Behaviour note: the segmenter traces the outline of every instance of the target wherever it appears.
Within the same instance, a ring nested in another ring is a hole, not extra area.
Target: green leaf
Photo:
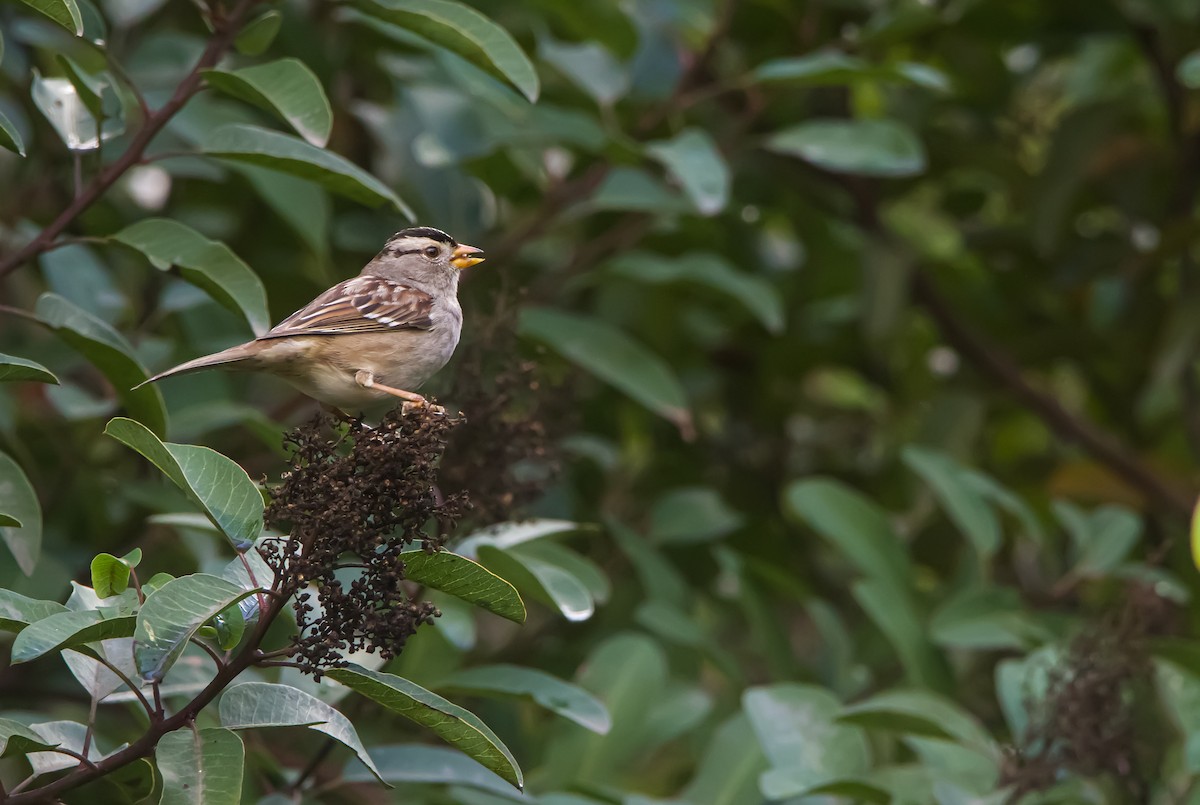
[[[135,618],[131,616],[118,616],[106,617],[106,612],[97,609],[77,612],[62,612],[39,620],[29,625],[18,634],[12,645],[12,663],[16,664],[30,661],[51,652],[96,641],[134,635]]]
[[[859,120],[830,120],[809,121],[776,133],[768,138],[765,145],[771,151],[801,158],[820,168],[834,172],[886,178],[915,176],[923,173],[926,167],[925,153],[920,141],[910,129],[897,121],[877,119]]]
[[[11,590],[0,588],[0,631],[9,632],[19,632],[32,623],[53,615],[69,611],[65,606],[56,602],[29,598]]]
[[[281,26],[282,20],[282,14],[277,10],[271,9],[258,16],[245,25],[236,37],[234,44],[236,49],[242,54],[254,56],[260,55],[267,50],[273,41]]]
[[[162,795],[158,805],[239,805],[242,800],[242,781],[245,762],[245,750],[239,735],[227,729],[208,728],[176,730],[162,737],[155,750],[155,757],[163,782]]]
[[[25,5],[42,14],[63,27],[76,36],[81,36],[83,32],[83,22],[79,9],[75,0],[21,0]]]
[[[650,142],[646,146],[647,153],[665,167],[702,215],[711,216],[721,212],[728,204],[731,181],[730,172],[725,160],[710,135],[698,128],[687,128],[670,140]]]
[[[511,784],[476,761],[457,750],[443,747],[414,744],[373,747],[370,752],[383,780],[389,783],[428,784],[440,783],[474,788],[508,799],[525,802],[526,798],[514,789]],[[371,782],[375,779],[357,763],[350,763],[343,771],[341,780],[351,783]]]
[[[213,626],[217,633],[217,644],[223,651],[231,651],[240,643],[246,629],[246,619],[240,605],[236,604],[227,608],[213,618]]]
[[[804,521],[819,534],[830,542],[849,560],[869,577],[892,580],[899,585],[905,585],[911,577],[908,557],[902,543],[889,524],[885,512],[869,499],[839,481],[822,478],[812,478],[792,483],[784,492],[784,502],[790,512]]]
[[[500,739],[474,714],[401,677],[356,666],[329,669],[328,676],[389,709],[431,729],[443,739],[500,776],[518,788],[523,787],[523,777],[516,761]]]
[[[230,124],[215,129],[204,138],[200,150],[211,156],[262,166],[313,181],[332,191],[372,207],[389,203],[406,218],[413,220],[416,215],[393,191],[370,174],[342,157],[297,138],[274,131],[246,124]]]
[[[420,550],[402,552],[401,557],[405,564],[405,578],[409,580],[452,595],[517,623],[524,623],[526,616],[526,609],[517,591],[511,584],[472,560],[447,551],[441,551],[430,554]]]
[[[0,112],[0,146],[25,158],[26,154],[24,142],[19,132],[7,116]]]
[[[34,381],[59,385],[59,379],[45,367],[38,363],[27,359],[0,353],[0,382],[23,381]]]
[[[941,655],[928,640],[922,619],[908,587],[899,587],[893,579],[871,578],[854,584],[851,589],[855,598],[893,646],[910,679],[916,684],[945,690],[949,684],[949,673]]]
[[[542,60],[554,66],[576,85],[602,106],[610,106],[625,95],[629,88],[629,72],[621,65],[607,48],[595,41],[575,42],[559,42],[547,36],[539,38],[538,53]]]
[[[620,256],[610,263],[610,270],[619,275],[637,281],[652,284],[671,284],[679,282],[689,282],[708,287],[730,297],[758,319],[767,330],[775,335],[784,330],[785,316],[783,300],[775,286],[767,279],[737,268],[720,255],[706,252],[692,252],[674,258],[647,252],[631,252]]]
[[[872,75],[873,67],[863,59],[834,50],[821,50],[804,56],[775,59],[761,65],[753,71],[752,75],[755,80],[763,82],[783,82],[803,86],[821,86],[845,84]]]
[[[1200,88],[1200,50],[1194,50],[1183,57],[1176,67],[1175,73],[1181,84],[1190,89]]]
[[[317,147],[326,147],[332,130],[333,118],[330,103],[318,78],[303,62],[293,58],[287,58],[259,65],[235,70],[210,69],[203,72],[208,84],[225,93],[257,106],[275,115],[288,124],[307,141]]]
[[[744,522],[742,515],[730,508],[717,491],[708,487],[689,487],[670,491],[657,500],[651,512],[649,537],[655,542],[661,544],[691,544],[719,539],[738,529]]]
[[[1200,499],[1198,499],[1193,509],[1190,525],[1190,549],[1193,561],[1193,565],[1200,571]]]
[[[372,0],[365,8],[370,13],[414,33],[431,43],[455,53],[483,68],[508,80],[531,101],[536,101],[539,93],[539,80],[534,66],[509,33],[487,17],[465,4],[448,0]]]
[[[105,434],[135,450],[149,460],[200,506],[207,516],[227,537],[236,549],[248,542],[253,543],[261,534],[263,526],[263,499],[257,487],[242,468],[230,459],[206,447],[162,442],[140,423],[124,418],[115,418],[105,427]]]
[[[386,785],[349,719],[334,708],[311,695],[288,685],[259,682],[246,682],[230,688],[222,695],[219,709],[222,726],[234,730],[265,727],[304,726],[328,735],[351,749],[375,776]]]
[[[55,742],[47,742],[42,737],[20,722],[5,718],[0,718],[0,757],[13,757],[31,752],[52,749],[60,745]]]
[[[1074,548],[1075,562],[1072,573],[1085,577],[1102,577],[1116,569],[1127,557],[1141,537],[1143,528],[1141,519],[1133,511],[1118,505],[1100,506],[1089,514],[1064,501],[1055,501],[1052,507],[1055,514],[1067,530]]]
[[[538,670],[510,665],[489,665],[470,668],[450,675],[440,686],[453,690],[483,696],[495,695],[526,698],[598,734],[606,734],[611,727],[611,719],[604,705],[590,694],[577,686]]]
[[[769,766],[746,715],[737,713],[716,729],[696,767],[697,773],[680,794],[682,799],[692,805],[738,805],[760,801],[758,782],[760,776]]]
[[[873,729],[951,741],[959,745],[990,753],[995,750],[992,740],[975,718],[954,702],[925,690],[911,689],[886,691],[844,708],[835,720],[841,723],[857,725],[869,730]]]
[[[591,527],[574,521],[542,518],[536,518],[524,521],[499,523],[471,533],[454,546],[459,554],[473,558],[478,547],[485,544],[500,548],[509,548],[557,534],[568,533]]]
[[[42,536],[42,511],[36,494],[20,466],[8,455],[0,452],[0,513],[6,518],[0,524],[0,536],[23,573],[28,576],[32,574],[40,556]]]
[[[522,335],[539,340],[569,360],[617,388],[674,424],[687,435],[692,432],[692,420],[685,392],[670,367],[664,360],[630,337],[603,320],[546,308],[525,308],[521,314],[519,327]]]
[[[860,728],[837,723],[835,719],[841,710],[841,704],[831,693],[819,687],[789,683],[781,683],[766,687],[751,688],[742,695],[743,707],[772,766],[760,779],[761,792],[767,799],[776,800],[803,795],[818,787],[856,777],[867,770],[869,763],[869,746]]]
[[[160,438],[166,431],[167,415],[161,394],[155,385],[138,386],[150,377],[135,355],[132,346],[111,326],[63,298],[51,293],[43,293],[37,301],[35,310],[40,319],[53,329],[62,340],[79,352],[103,373],[112,385],[119,399],[129,412]]]
[[[586,620],[591,617],[595,610],[594,600],[587,586],[573,575],[560,567],[535,557],[522,555],[489,545],[481,545],[478,550],[480,561],[521,590],[543,602],[556,608],[567,620],[575,622]]]
[[[105,113],[103,96],[107,83],[91,75],[69,58],[60,54],[56,58],[74,89],[79,99],[95,120],[102,120],[109,115]]]
[[[223,243],[211,240],[185,225],[169,219],[151,218],[143,220],[116,233],[111,239],[141,251],[156,269],[165,271],[176,265],[184,279],[204,290],[227,309],[244,317],[255,335],[262,335],[271,327],[265,288],[255,272]]]
[[[907,446],[902,452],[903,461],[930,485],[942,506],[960,531],[968,537],[981,557],[987,559],[993,556],[1000,547],[1001,537],[1000,525],[995,513],[985,498],[967,476],[965,468],[944,453],[916,446]]]
[[[178,578],[168,582],[148,597],[137,614],[134,652],[139,674],[148,681],[161,680],[182,652],[190,639],[200,627],[228,607],[253,594],[254,590],[248,590],[212,575],[198,573]]]
[[[91,564],[91,577],[96,594],[101,598],[105,598],[122,593],[128,586],[131,570],[136,564],[107,553],[100,553],[93,560]],[[138,554],[140,560],[140,550],[136,549]]]

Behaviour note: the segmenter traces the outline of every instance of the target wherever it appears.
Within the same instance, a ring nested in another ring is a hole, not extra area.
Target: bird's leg
[[[432,405],[420,394],[392,387],[378,383],[375,379],[373,373],[367,370],[359,370],[355,376],[356,383],[365,388],[378,390],[404,400],[402,408],[403,413],[407,413],[411,410],[417,408],[428,408],[435,413],[446,413],[441,406]]]

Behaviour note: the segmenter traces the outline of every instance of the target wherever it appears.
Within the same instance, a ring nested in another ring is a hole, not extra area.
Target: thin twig
[[[91,698],[88,721],[82,746],[82,755],[86,758],[92,742],[97,710],[98,699],[94,690],[91,693]]]
[[[190,642],[204,650],[214,662],[218,669],[224,666],[225,660],[211,647],[206,644],[202,639],[192,636]]]

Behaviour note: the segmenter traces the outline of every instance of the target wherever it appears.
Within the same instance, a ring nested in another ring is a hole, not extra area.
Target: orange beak
[[[460,269],[465,269],[482,262],[485,260],[482,249],[464,244],[460,244],[454,250],[452,255],[451,264]]]

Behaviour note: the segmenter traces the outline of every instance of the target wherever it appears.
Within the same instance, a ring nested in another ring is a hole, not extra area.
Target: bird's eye
[[[429,246],[424,249],[425,255],[431,259],[436,258],[439,253],[439,249],[433,246]]]

